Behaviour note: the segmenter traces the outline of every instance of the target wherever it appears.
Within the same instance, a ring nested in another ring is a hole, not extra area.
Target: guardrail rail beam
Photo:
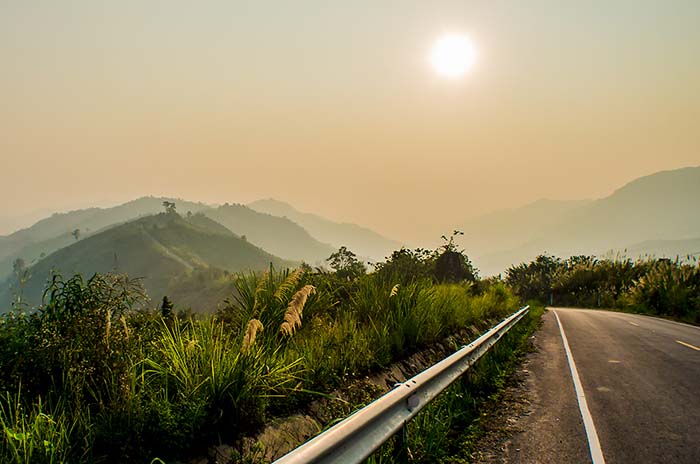
[[[331,428],[308,441],[276,461],[274,464],[301,464],[360,463],[367,458],[417,414],[424,407],[471,367],[480,358],[529,311],[529,304],[513,314],[475,340],[444,359],[404,382],[363,408],[359,410]]]

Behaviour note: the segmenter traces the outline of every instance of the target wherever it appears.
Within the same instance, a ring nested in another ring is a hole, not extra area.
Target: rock
[[[209,451],[210,462],[212,462],[215,464],[231,464],[236,453],[233,447],[224,444],[214,447],[210,448]]]

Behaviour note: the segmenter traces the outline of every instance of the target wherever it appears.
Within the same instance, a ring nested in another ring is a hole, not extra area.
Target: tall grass
[[[517,308],[517,302],[501,283],[479,292],[473,284],[436,284],[430,280],[400,280],[388,273],[365,275],[352,280],[338,278],[335,274],[297,270],[277,271],[271,268],[265,273],[231,275],[235,290],[217,316],[186,318],[138,308],[144,305],[139,291],[130,289],[133,282],[97,276],[87,280],[78,277],[53,285],[46,308],[34,314],[14,314],[0,318],[0,390],[6,391],[0,411],[4,435],[0,455],[11,463],[33,458],[38,462],[145,462],[204,453],[208,443],[230,443],[259,426],[273,414],[288,412],[309,398],[309,391],[327,392],[349,379],[382,367],[469,325],[487,326],[489,319],[500,318]]]
[[[13,394],[7,393],[0,395],[0,428],[2,432],[2,437],[0,441],[0,460],[5,463],[23,464],[27,463],[48,464],[56,464],[68,462],[72,428],[69,420],[63,412],[60,407],[50,409],[40,400],[27,410],[20,392]]]
[[[259,418],[266,399],[272,396],[282,395],[294,386],[300,361],[288,362],[279,348],[268,351],[265,346],[254,344],[245,352],[241,351],[242,338],[227,330],[224,323],[213,318],[202,321],[176,321],[161,332],[161,336],[154,343],[156,349],[146,361],[144,376],[151,389],[159,393],[162,401],[174,404],[196,404],[203,409],[194,411],[196,418],[201,415],[207,419],[215,418],[214,427],[220,421],[253,423]]]

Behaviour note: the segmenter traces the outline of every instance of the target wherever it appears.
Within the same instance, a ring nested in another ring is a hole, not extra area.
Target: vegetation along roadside
[[[182,316],[167,298],[154,310],[138,282],[123,275],[96,275],[87,280],[78,275],[67,279],[55,276],[47,291],[44,304],[33,310],[19,307],[3,316],[0,321],[0,420],[3,432],[1,453],[3,462],[149,462],[157,458],[169,463],[202,456],[211,445],[234,442],[256,430],[272,418],[288,415],[315,397],[424,348],[467,326],[487,328],[487,321],[503,318],[519,307],[519,302],[501,281],[479,278],[466,256],[448,239],[437,252],[398,250],[369,275],[349,250],[341,250],[329,259],[335,273],[311,268],[231,275],[235,289],[218,314],[199,318]]]

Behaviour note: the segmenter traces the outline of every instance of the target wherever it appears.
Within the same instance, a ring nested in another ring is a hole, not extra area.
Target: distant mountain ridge
[[[321,265],[336,249],[330,245],[319,241],[313,237],[301,226],[287,218],[256,211],[244,205],[238,204],[227,204],[214,208],[208,209],[202,213],[239,235],[246,236],[247,240],[280,257],[297,261],[304,261],[314,265]]]
[[[465,241],[471,249],[477,251],[481,255],[515,247],[536,239],[541,235],[543,230],[556,224],[564,219],[575,211],[590,204],[593,200],[559,200],[541,199],[522,207],[503,210],[484,215],[462,223],[459,227],[466,235]]]
[[[403,246],[401,242],[387,238],[372,230],[352,223],[335,222],[315,214],[302,212],[287,203],[271,198],[251,202],[247,206],[257,211],[288,218],[307,230],[312,236],[322,242],[332,244],[335,249],[345,246],[358,255],[367,257],[375,261],[381,261],[393,252]]]
[[[696,252],[693,240],[700,236],[700,217],[697,204],[700,197],[700,166],[660,172],[639,178],[614,191],[611,195],[600,199],[580,202],[561,202],[541,201],[518,209],[503,211],[465,222],[467,250],[484,275],[497,274],[513,264],[529,260],[538,254],[545,252],[561,256],[580,254],[602,255],[620,252],[634,258],[631,254],[636,250],[642,255],[666,256],[669,251],[678,251],[679,256]]]

